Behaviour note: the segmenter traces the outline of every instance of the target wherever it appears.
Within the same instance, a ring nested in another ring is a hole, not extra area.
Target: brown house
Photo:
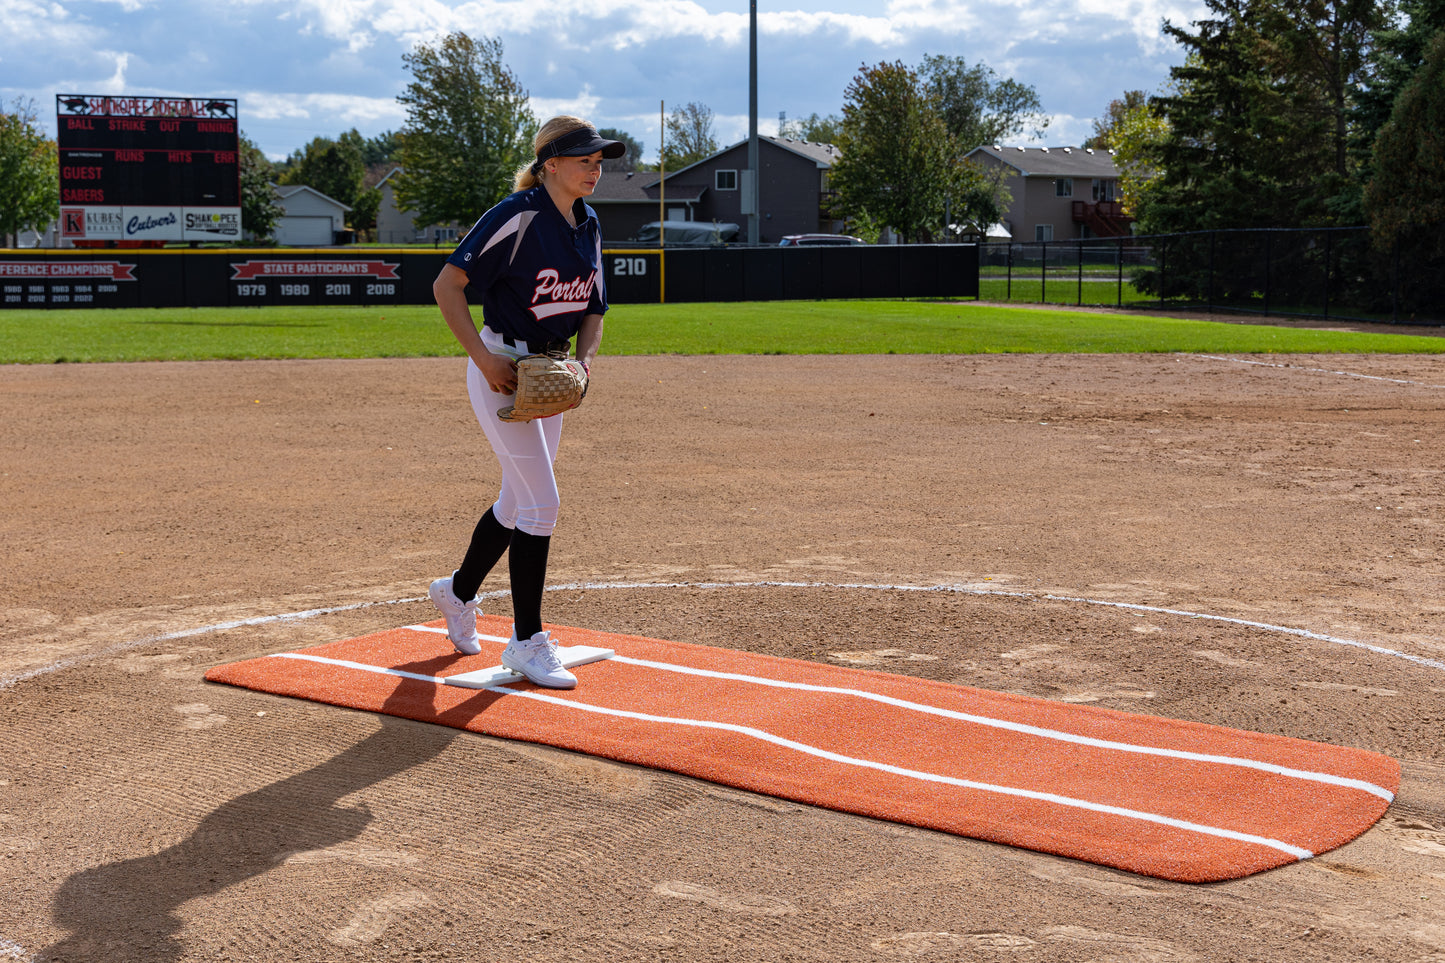
[[[1125,236],[1131,233],[1132,219],[1123,213],[1119,185],[1119,174],[1111,151],[1068,147],[1055,148],[982,146],[966,154],[969,160],[1005,170],[1012,201],[1003,219],[1015,243]]]
[[[661,220],[735,223],[746,228],[747,218],[742,214],[741,185],[747,165],[748,141],[742,141],[687,167],[660,176],[657,172],[605,173],[589,202],[598,212],[606,245],[617,247],[635,236],[644,224]],[[759,136],[759,242],[776,245],[784,235],[837,231],[841,225],[827,216],[829,170],[838,153],[834,145]]]

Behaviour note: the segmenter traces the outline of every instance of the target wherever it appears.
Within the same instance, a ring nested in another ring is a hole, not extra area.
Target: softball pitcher
[[[561,665],[550,633],[542,629],[541,608],[550,542],[561,503],[553,468],[564,415],[519,422],[498,418],[498,410],[510,405],[517,385],[516,359],[529,354],[566,354],[576,337],[576,358],[588,370],[599,348],[607,306],[602,268],[600,223],[594,210],[583,200],[595,190],[603,159],[623,156],[626,144],[602,138],[589,122],[562,115],[543,124],[534,141],[536,160],[517,171],[513,193],[482,215],[445,263],[432,288],[444,320],[469,357],[466,382],[473,410],[503,470],[499,496],[477,523],[459,568],[430,584],[429,595],[446,619],[449,640],[464,655],[481,652],[476,623],[479,585],[507,552],[515,627],[500,662],[541,687],[575,688],[577,678]],[[479,332],[465,294],[468,285],[481,297],[483,325]]]

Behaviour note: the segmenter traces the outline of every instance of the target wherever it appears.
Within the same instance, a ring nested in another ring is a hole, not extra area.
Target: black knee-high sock
[[[452,588],[457,597],[464,602],[474,598],[482,582],[495,566],[511,542],[513,531],[502,526],[494,516],[493,510],[489,508],[476,525],[468,549],[460,566],[453,577]]]
[[[551,536],[534,536],[517,529],[512,535],[509,558],[511,588],[516,634],[517,639],[526,639],[542,630],[541,606]]]

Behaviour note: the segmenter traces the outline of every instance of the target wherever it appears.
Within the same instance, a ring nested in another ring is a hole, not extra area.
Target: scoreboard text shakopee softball
[[[56,99],[58,143],[60,157],[61,237],[77,241],[240,241],[239,131],[235,99],[58,95]]]

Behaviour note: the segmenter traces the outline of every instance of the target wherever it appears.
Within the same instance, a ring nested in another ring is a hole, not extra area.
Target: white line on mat
[[[888,773],[911,779],[1019,798],[1023,798],[1163,825],[1192,832],[1275,849],[1301,860],[1311,858],[1312,851],[1280,840],[1177,819],[1159,814],[1125,808],[1057,794],[980,782],[845,755],[785,738],[754,727],[714,721],[654,715],[564,699],[534,691],[518,690],[503,686],[486,686],[483,690],[538,701],[567,709],[659,724],[730,732],[829,761]],[[273,656],[316,662],[378,674],[444,684],[443,678],[300,653],[278,653]]]

